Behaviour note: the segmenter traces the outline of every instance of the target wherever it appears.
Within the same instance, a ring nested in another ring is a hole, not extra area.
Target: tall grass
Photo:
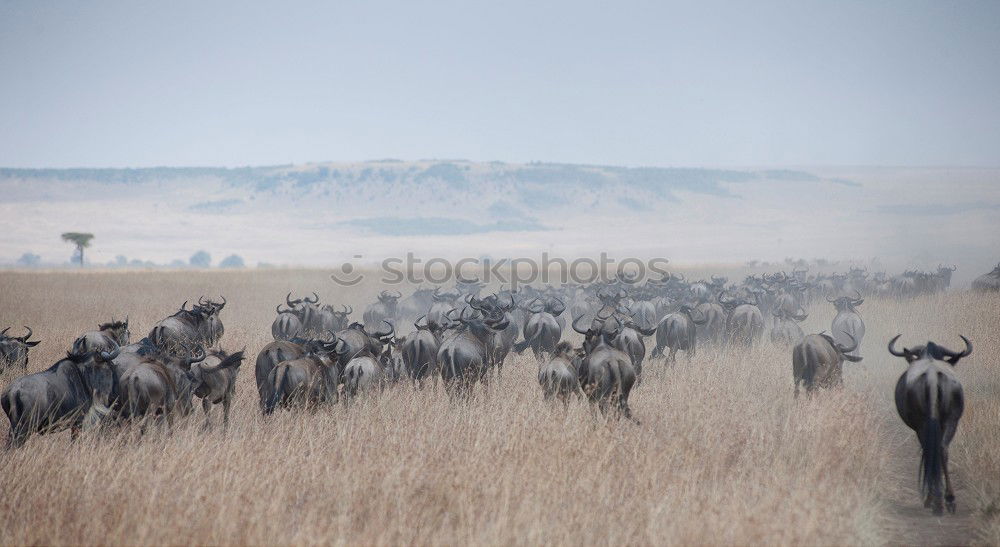
[[[131,429],[89,433],[73,444],[66,433],[31,438],[23,449],[0,454],[0,544],[289,544],[293,543],[594,544],[707,543],[875,544],[896,540],[891,493],[917,476],[898,476],[898,459],[916,456],[916,442],[895,415],[891,390],[905,365],[885,352],[885,340],[900,331],[909,345],[931,339],[953,346],[962,332],[976,343],[975,353],[957,367],[967,393],[967,410],[952,449],[952,467],[962,480],[958,503],[975,509],[972,520],[983,542],[1000,543],[1000,391],[998,298],[958,293],[901,303],[869,301],[861,309],[868,327],[861,364],[846,364],[846,389],[793,400],[789,351],[767,345],[745,353],[721,353],[706,349],[668,369],[660,360],[646,363],[644,381],[633,391],[632,408],[641,424],[597,418],[583,401],[550,405],[542,401],[531,358],[514,357],[499,380],[479,389],[470,401],[451,403],[441,388],[418,391],[401,384],[356,405],[259,417],[251,358],[268,341],[273,309],[287,291],[317,290],[324,301],[352,304],[359,313],[374,291],[374,284],[335,290],[323,271],[212,272],[208,273],[0,274],[0,325],[29,324],[43,342],[31,355],[31,371],[52,364],[79,333],[113,316],[130,315],[135,339],[184,300],[223,293],[230,301],[223,314],[226,350],[246,346],[251,357],[240,372],[231,427],[224,433],[219,409],[207,431],[200,412],[180,422],[171,436],[156,431],[138,440]],[[810,310],[806,331],[828,330],[833,308],[823,303]],[[0,385],[6,386],[15,375],[4,373]]]

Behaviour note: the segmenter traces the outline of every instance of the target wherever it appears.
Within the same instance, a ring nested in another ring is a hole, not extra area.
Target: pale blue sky
[[[667,166],[890,165],[1000,165],[1000,1],[921,2],[909,0],[866,2],[472,2],[217,2],[0,0],[0,167],[254,165],[328,160],[456,158]]]

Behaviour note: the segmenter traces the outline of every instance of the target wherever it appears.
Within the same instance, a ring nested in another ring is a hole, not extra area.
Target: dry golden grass
[[[323,300],[352,304],[359,313],[375,289],[372,284],[337,290],[322,271],[249,271],[237,272],[111,273],[0,273],[0,326],[29,324],[44,342],[31,353],[31,371],[47,368],[80,333],[113,316],[130,315],[136,339],[186,299],[223,293],[231,302],[223,312],[225,349],[247,347],[250,357],[241,372],[231,428],[203,431],[200,410],[169,435],[154,433],[136,441],[129,432],[91,433],[71,444],[67,433],[32,437],[23,449],[0,453],[0,544],[311,544],[315,543],[418,544],[873,544],[912,540],[950,526],[948,539],[1000,544],[1000,298],[959,293],[902,303],[869,301],[861,309],[868,327],[861,364],[846,364],[846,389],[793,401],[789,352],[767,345],[745,354],[703,352],[669,370],[659,361],[647,362],[644,382],[633,392],[632,407],[642,425],[597,419],[582,401],[568,407],[544,405],[535,378],[536,366],[528,357],[509,360],[503,378],[465,403],[450,403],[441,388],[417,392],[402,384],[349,409],[339,406],[314,412],[281,412],[266,421],[258,415],[252,359],[268,340],[274,306],[289,291],[318,290]],[[957,366],[969,403],[952,450],[952,466],[959,482],[959,516],[936,519],[924,510],[916,493],[917,442],[895,415],[891,388],[905,365],[885,352],[885,341],[899,331],[908,345],[932,339],[955,346],[959,332],[975,342],[975,354]],[[828,330],[833,308],[825,304],[812,308],[806,331]],[[0,387],[13,378],[5,372]]]

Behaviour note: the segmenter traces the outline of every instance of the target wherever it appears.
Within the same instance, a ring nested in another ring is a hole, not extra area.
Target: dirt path
[[[917,481],[920,456],[919,445],[915,436],[907,429],[894,436],[894,448],[891,453],[898,456],[893,460],[892,483],[898,485],[888,493],[888,521],[889,545],[967,545],[975,540],[976,523],[967,492],[963,470],[951,463],[950,470],[957,503],[956,515],[934,516],[929,508],[924,508]]]

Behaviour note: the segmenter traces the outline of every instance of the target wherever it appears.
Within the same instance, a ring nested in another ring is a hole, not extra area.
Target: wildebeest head
[[[572,324],[573,329],[584,336],[583,348],[586,353],[590,353],[594,348],[603,343],[609,345],[615,340],[623,327],[623,323],[617,316],[611,315],[602,315],[599,313],[592,320],[585,331],[582,327],[583,323],[589,318],[585,315],[577,318]]]
[[[130,339],[129,322],[128,317],[123,321],[113,321],[111,322],[98,325],[98,330],[104,332],[113,338],[118,344],[120,346],[128,345]]]
[[[864,301],[859,292],[855,291],[857,296],[855,297],[844,296],[833,299],[827,298],[827,301],[833,304],[838,312],[843,311],[848,311],[857,312],[856,308],[860,306]]]
[[[11,337],[6,334],[11,327],[8,327],[0,331],[0,372],[7,366],[16,366],[20,368],[26,368],[28,360],[28,349],[39,344],[39,341],[31,341],[29,340],[32,335],[32,330],[26,326],[27,334],[21,337]]]
[[[779,307],[775,307],[772,311],[772,315],[777,318],[782,319],[793,320],[797,322],[803,321],[808,317],[808,313],[803,309],[800,308],[800,313],[796,313],[788,312],[784,310]]]
[[[895,356],[904,358],[910,363],[928,357],[938,360],[944,361],[953,366],[955,366],[962,358],[966,357],[972,353],[972,343],[964,336],[959,336],[965,344],[965,349],[961,352],[955,352],[941,346],[933,342],[928,341],[926,345],[909,348],[904,347],[901,351],[895,349],[895,343],[901,335],[899,333],[891,339],[888,345],[888,349],[889,353]]]
[[[112,361],[120,354],[120,349],[116,347],[111,351],[100,351],[81,353],[67,352],[67,358],[76,364],[84,382],[85,386],[93,400],[94,410],[101,415],[107,415],[114,382],[114,376],[112,368]]]
[[[203,297],[199,297],[199,304],[194,307],[203,310],[208,315],[218,315],[227,303],[224,297],[220,296],[221,301],[217,302]]]
[[[394,306],[399,298],[403,295],[398,291],[392,291],[382,290],[378,296],[378,300],[384,304],[388,306]]]
[[[818,334],[829,342],[832,347],[836,349],[843,359],[852,362],[858,362],[862,360],[862,357],[850,355],[858,346],[858,343],[854,336],[847,332],[843,333],[851,339],[853,345],[849,347],[841,344],[837,343],[833,337],[824,333]]]

